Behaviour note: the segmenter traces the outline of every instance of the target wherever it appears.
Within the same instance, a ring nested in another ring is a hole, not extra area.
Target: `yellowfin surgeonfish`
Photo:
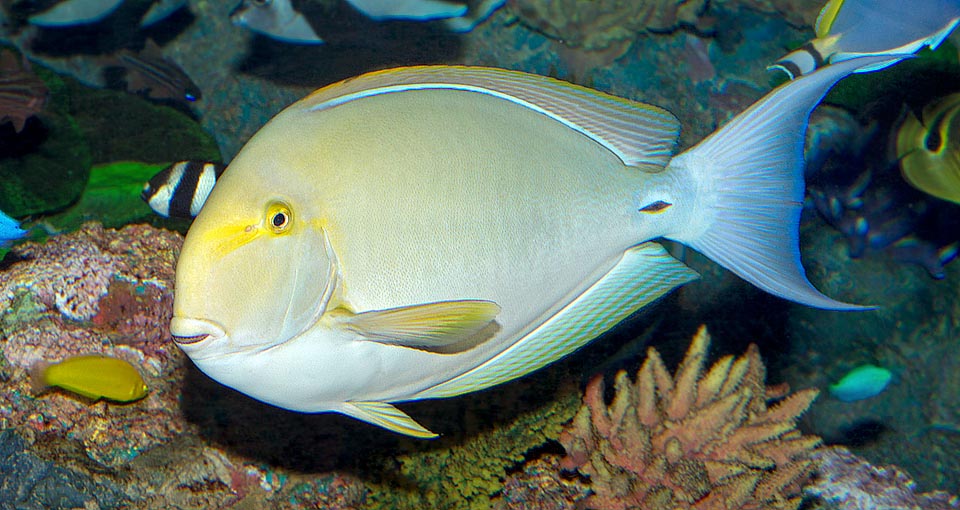
[[[148,389],[137,369],[125,360],[103,355],[78,355],[53,364],[42,362],[35,365],[31,371],[31,383],[36,391],[42,391],[45,387],[55,386],[94,400],[106,399],[118,402],[133,402],[146,396]]]
[[[768,292],[806,305],[839,310],[860,309],[825,297],[807,281],[799,259],[798,225],[803,199],[803,140],[809,113],[837,80],[879,59],[866,57],[832,66],[777,89],[690,150],[673,158],[681,125],[670,112],[550,78],[499,69],[451,66],[410,67],[370,73],[323,88],[279,113],[250,140],[224,172],[189,231],[178,260],[172,333],[176,342],[208,376],[264,402],[300,412],[338,412],[414,437],[436,436],[389,403],[460,395],[512,380],[569,354],[634,312],[697,275],[651,240],[662,236],[691,246]]]
[[[768,69],[778,69],[783,71],[792,79],[809,73],[827,64],[867,55],[887,55],[900,56],[914,53],[925,46],[935,50],[960,22],[960,0],[829,0],[820,12],[815,25],[816,38],[772,64]],[[889,61],[881,61],[873,67],[860,69],[856,72],[867,72],[877,70],[895,63],[896,59]]]
[[[960,92],[945,97],[926,106],[923,110],[919,120],[912,112],[908,113],[897,134],[897,153],[904,178],[914,187],[935,197],[960,204]]]

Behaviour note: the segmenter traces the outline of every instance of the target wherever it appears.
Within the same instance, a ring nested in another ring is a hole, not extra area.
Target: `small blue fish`
[[[0,249],[7,247],[15,241],[24,237],[29,232],[20,228],[20,223],[2,212],[0,212]]]
[[[892,378],[892,374],[888,369],[867,364],[853,369],[835,384],[829,386],[829,390],[832,396],[844,402],[852,402],[869,398],[878,395],[888,386]]]

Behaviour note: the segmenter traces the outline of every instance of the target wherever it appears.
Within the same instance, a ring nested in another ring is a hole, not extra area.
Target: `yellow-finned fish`
[[[960,204],[960,92],[939,99],[923,108],[920,120],[912,112],[908,112],[897,133],[897,153],[904,178],[916,188],[938,198]]]
[[[877,58],[842,62],[777,89],[695,147],[673,158],[680,125],[668,111],[545,77],[491,68],[438,66],[401,68],[367,74],[326,87],[285,109],[253,136],[224,172],[189,231],[178,262],[171,334],[204,373],[261,401],[301,412],[338,412],[417,438],[436,436],[389,403],[461,395],[517,378],[572,352],[650,302],[697,275],[650,240],[663,236],[692,246],[766,291],[808,305],[833,309],[857,309],[822,295],[807,280],[799,260],[798,223],[803,200],[802,153],[805,127],[811,110],[836,81]]]
[[[120,402],[130,402],[138,400],[146,396],[148,389],[138,370],[125,360],[103,355],[78,355],[53,364],[42,362],[35,364],[31,371],[31,383],[35,390],[39,392],[48,387],[55,386],[94,400],[104,399]]]
[[[784,72],[792,79],[809,73],[827,64],[867,55],[882,55],[901,56],[915,53],[925,46],[935,49],[955,28],[960,21],[960,0],[829,0],[820,12],[815,25],[816,38],[772,64],[768,69],[778,69]],[[877,70],[895,63],[895,59],[880,62],[873,67],[861,69],[856,72],[867,72]]]

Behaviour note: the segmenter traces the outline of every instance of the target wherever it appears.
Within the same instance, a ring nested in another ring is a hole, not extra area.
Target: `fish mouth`
[[[174,342],[180,345],[191,345],[199,343],[209,339],[216,339],[224,337],[226,334],[223,328],[211,321],[200,319],[181,317],[176,316],[171,320],[170,329]]]

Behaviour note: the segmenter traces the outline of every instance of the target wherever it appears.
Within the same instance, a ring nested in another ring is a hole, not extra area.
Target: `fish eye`
[[[927,151],[936,153],[940,151],[943,143],[939,130],[933,130],[925,137],[924,144]]]
[[[259,7],[266,7],[270,5],[272,1],[273,0],[251,0],[251,2],[254,6]]]
[[[266,219],[271,230],[276,234],[281,234],[288,230],[292,221],[292,214],[289,207],[285,204],[277,202],[270,205],[267,209]]]

